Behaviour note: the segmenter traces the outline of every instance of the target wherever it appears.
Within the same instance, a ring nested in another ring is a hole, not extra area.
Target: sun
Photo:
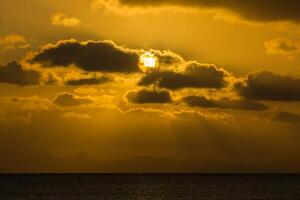
[[[146,52],[142,54],[139,59],[139,66],[141,70],[145,73],[150,73],[155,71],[158,70],[159,64],[158,58],[152,53],[150,52]]]

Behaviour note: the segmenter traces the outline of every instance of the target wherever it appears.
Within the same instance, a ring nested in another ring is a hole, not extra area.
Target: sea
[[[300,200],[300,175],[255,175],[195,174],[4,174],[0,176],[0,200]]]

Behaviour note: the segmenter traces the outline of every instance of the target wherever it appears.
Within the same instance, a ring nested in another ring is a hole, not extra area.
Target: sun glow
[[[150,52],[145,52],[147,53],[142,54],[139,59],[139,66],[142,71],[146,73],[150,73],[157,70],[159,65],[158,59],[154,54]]]

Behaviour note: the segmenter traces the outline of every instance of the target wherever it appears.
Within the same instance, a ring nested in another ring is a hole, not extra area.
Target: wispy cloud
[[[291,59],[293,59],[295,54],[299,54],[300,52],[300,42],[298,41],[294,41],[289,39],[283,38],[274,38],[276,39],[271,39],[267,41],[265,41],[264,45],[266,49],[266,54],[273,55],[278,55],[287,56]]]
[[[59,26],[72,27],[78,26],[81,22],[78,18],[72,17],[68,17],[66,14],[60,12],[53,14],[51,17],[51,24],[55,26]]]
[[[17,34],[10,34],[8,35],[0,36],[0,49],[4,50],[8,50],[23,49],[30,47],[30,44],[29,44],[24,36]]]

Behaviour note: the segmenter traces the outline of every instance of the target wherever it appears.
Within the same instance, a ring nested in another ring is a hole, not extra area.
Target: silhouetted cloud
[[[172,101],[172,99],[170,93],[167,91],[155,91],[141,90],[139,91],[133,91],[129,92],[126,96],[129,102],[141,104],[148,103],[171,103]]]
[[[187,96],[182,99],[182,101],[186,103],[190,106],[195,107],[201,107],[216,108],[220,108],[220,105],[219,105],[211,100],[207,99],[206,97],[200,96]]]
[[[4,83],[13,84],[24,86],[31,85],[38,85],[41,77],[41,73],[37,71],[33,70],[27,70],[23,69],[22,65],[14,61],[6,64],[2,66],[0,64],[0,83]]]
[[[106,77],[100,77],[98,78],[85,78],[72,80],[68,80],[65,84],[70,86],[74,86],[89,85],[94,85],[106,83],[112,81],[110,78]]]
[[[125,73],[140,72],[138,65],[140,55],[145,51],[141,49],[131,49],[116,45],[113,41],[108,40],[102,41],[91,41],[81,42],[73,39],[71,40],[63,40],[58,42],[55,45],[49,44],[45,46],[31,58],[29,58],[29,63],[37,63],[42,65],[42,67],[66,67],[74,65],[86,71],[101,72],[116,72]],[[183,62],[183,58],[176,54],[170,51],[151,50],[159,59],[159,61],[162,66],[176,64]]]
[[[169,65],[171,66],[175,64],[179,64],[184,62],[184,59],[179,55],[169,50],[161,50],[163,51],[157,50],[151,50],[152,53],[156,56],[157,56],[159,61],[160,65],[164,65],[168,66]]]
[[[182,101],[192,107],[200,107],[213,108],[232,109],[246,110],[263,111],[268,109],[268,106],[259,102],[245,99],[233,100],[227,99],[225,98],[217,100],[211,99],[207,99],[206,97],[200,96],[187,96],[182,99]]]
[[[266,71],[262,71],[248,75],[244,82],[240,82],[235,85],[236,89],[242,96],[253,99],[266,100],[273,100],[292,101],[296,101],[300,100],[300,78],[288,75],[281,75]]]
[[[54,98],[53,103],[57,104],[57,105],[65,107],[72,106],[78,106],[86,104],[92,104],[93,102],[92,100],[88,98],[82,97],[77,96],[71,93],[62,93],[60,94],[59,94]]]
[[[300,122],[300,115],[294,113],[286,112],[281,112],[277,114],[271,119],[271,120],[275,122],[291,123]]]
[[[64,41],[60,41],[55,45],[50,45],[46,46],[31,59],[30,62],[35,63],[39,63],[46,67],[55,67],[59,66],[66,67],[71,65],[75,65],[86,71],[118,72],[126,72],[126,73],[138,71],[138,61],[139,57],[138,52],[125,48],[118,46],[111,41],[103,41],[95,42],[93,41],[81,42],[74,40],[66,40]]]
[[[161,88],[165,88],[173,90],[181,89],[186,88],[223,88],[226,84],[225,77],[227,73],[223,70],[218,68],[213,65],[206,65],[194,62],[187,63],[184,71],[182,72],[163,71],[149,74],[145,76],[139,81],[139,85],[144,86],[148,86],[152,84],[157,84]]]
[[[299,21],[300,19],[300,15],[298,9],[300,6],[300,2],[296,0],[288,0],[284,1],[278,0],[254,0],[250,1],[228,0],[187,0],[183,1],[179,0],[149,0],[145,1],[135,0],[119,0],[120,3],[127,6],[154,6],[175,5],[192,7],[207,8],[224,8],[235,12],[248,19],[254,20],[267,21],[280,21],[284,20]],[[101,5],[109,0],[95,0]]]

